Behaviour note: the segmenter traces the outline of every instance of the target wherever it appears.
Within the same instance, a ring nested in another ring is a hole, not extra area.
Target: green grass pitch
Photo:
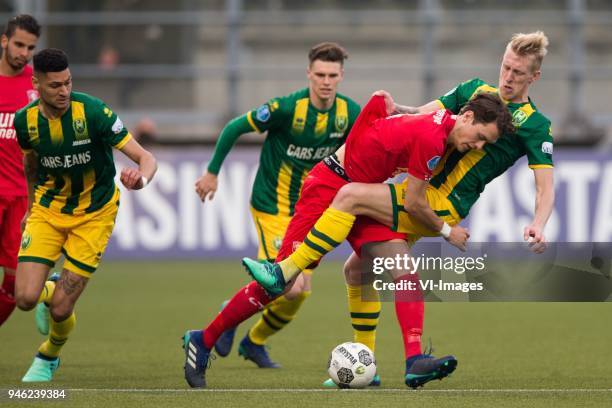
[[[457,371],[449,378],[431,383],[415,392],[403,384],[403,350],[393,305],[385,302],[379,327],[376,357],[383,384],[380,390],[364,391],[323,390],[320,385],[325,378],[328,354],[335,345],[352,339],[340,262],[326,262],[313,276],[313,293],[294,322],[270,341],[272,357],[284,365],[280,370],[262,370],[238,357],[236,347],[227,358],[216,358],[207,374],[209,390],[189,391],[182,374],[183,356],[179,338],[186,329],[203,327],[218,311],[220,303],[249,280],[237,261],[215,262],[108,262],[103,262],[77,307],[77,327],[62,353],[62,364],[52,384],[38,387],[68,389],[68,399],[60,402],[15,402],[7,400],[7,389],[24,388],[20,381],[43,338],[36,332],[33,313],[16,312],[0,330],[1,359],[0,364],[0,406],[123,407],[249,406],[284,407],[295,405],[314,406],[493,407],[539,407],[612,406],[611,303],[430,303],[426,304],[425,340],[431,336],[437,355],[454,354],[459,360]],[[254,319],[240,327],[236,338],[238,343]]]

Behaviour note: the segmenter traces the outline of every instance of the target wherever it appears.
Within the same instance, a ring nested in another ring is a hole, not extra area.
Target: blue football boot
[[[206,348],[203,343],[203,332],[200,330],[188,330],[182,338],[185,355],[184,373],[187,383],[193,388],[206,388],[205,371],[210,365],[210,361],[214,359],[214,355],[211,355],[211,350]]]
[[[405,381],[406,385],[414,389],[421,387],[428,382],[437,379],[441,379],[451,374],[456,368],[458,362],[454,356],[447,356],[440,358],[436,358],[430,354],[422,354],[412,357],[406,360],[406,368]]]
[[[265,346],[261,345],[257,345],[250,340],[248,334],[247,334],[240,343],[239,348],[239,355],[244,357],[244,359],[253,361],[259,368],[281,368],[280,364],[273,362],[270,358]]]

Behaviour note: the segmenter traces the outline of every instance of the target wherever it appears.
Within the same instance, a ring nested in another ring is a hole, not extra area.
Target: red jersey
[[[27,196],[27,185],[23,168],[23,156],[18,144],[13,123],[15,112],[34,100],[38,98],[38,94],[32,87],[32,68],[26,65],[21,74],[12,77],[0,76],[0,196]]]
[[[428,181],[439,160],[444,154],[447,138],[457,119],[450,111],[442,110],[427,114],[416,115],[406,114],[387,116],[383,96],[375,96],[367,104],[357,121],[347,139],[344,160],[344,168],[349,178],[355,182],[380,183],[402,172],[407,172],[417,178]],[[365,120],[359,125],[359,119]]]

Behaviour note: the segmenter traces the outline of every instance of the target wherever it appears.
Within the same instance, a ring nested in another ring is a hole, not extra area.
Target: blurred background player
[[[0,231],[0,265],[4,270],[4,277],[0,291],[0,326],[6,321],[15,308],[14,292],[18,250],[21,239],[21,224],[27,208],[27,186],[23,168],[23,156],[18,144],[13,124],[15,112],[39,97],[32,84],[32,68],[27,65],[31,59],[39,37],[41,28],[35,19],[29,15],[22,14],[14,17],[9,20],[1,37],[2,56],[0,60],[0,162]]]
[[[196,191],[202,201],[213,198],[218,185],[218,174],[225,158],[238,138],[245,133],[268,131],[262,149],[259,166],[251,196],[251,212],[259,238],[258,260],[269,261],[275,259],[298,200],[303,182],[309,170],[322,159],[336,151],[344,142],[360,110],[359,105],[345,96],[337,93],[337,88],[343,77],[343,64],[348,55],[344,48],[335,43],[326,42],[314,46],[308,54],[309,64],[307,69],[308,87],[286,96],[276,98],[230,121],[221,132],[207,170],[196,182]],[[271,360],[264,346],[268,338],[293,320],[302,304],[311,293],[310,272],[306,271],[290,292],[280,297],[266,306],[259,321],[251,328],[240,343],[239,354],[253,361],[261,368],[276,368],[280,366]],[[230,353],[236,327],[223,333],[214,348],[222,357]]]
[[[152,178],[157,168],[155,158],[135,141],[116,114],[100,100],[83,93],[72,92],[72,79],[66,54],[59,49],[44,49],[34,56],[34,85],[41,97],[15,114],[15,126],[19,144],[24,152],[24,165],[28,186],[28,202],[27,219],[21,243],[16,283],[16,304],[22,310],[32,310],[40,301],[48,305],[50,316],[49,337],[39,348],[31,366],[23,378],[22,382],[35,382],[50,381],[59,365],[59,355],[76,323],[74,307],[90,278],[97,268],[112,232],[119,204],[119,190],[114,182],[115,168],[111,147],[118,149],[138,165],[138,169],[126,167],[121,174],[121,182],[129,189],[142,189]],[[65,258],[62,274],[58,281],[46,281],[49,271],[63,254]]]

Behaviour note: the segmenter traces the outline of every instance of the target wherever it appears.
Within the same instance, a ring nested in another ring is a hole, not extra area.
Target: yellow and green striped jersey
[[[495,144],[487,144],[482,151],[472,150],[462,153],[450,148],[434,171],[430,184],[442,192],[450,200],[461,217],[465,218],[487,184],[503,173],[525,154],[531,168],[545,168],[553,166],[552,156],[553,144],[550,120],[538,111],[531,99],[524,103],[508,103],[507,106],[513,117],[513,123],[516,129],[515,133],[503,135]],[[482,92],[499,93],[496,88],[476,78],[462,83],[437,100],[443,107],[457,113],[475,95]]]
[[[271,214],[292,215],[301,190],[302,183],[310,169],[323,158],[333,153],[344,143],[349,132],[360,111],[359,104],[338,93],[332,106],[327,112],[316,109],[310,102],[308,87],[289,95],[272,99],[258,108],[247,112],[247,118],[254,131],[261,132],[267,131],[267,136],[263,145],[258,170],[254,184],[251,200],[252,206],[257,210]]]
[[[130,140],[131,136],[117,115],[100,100],[86,94],[73,92],[69,109],[60,118],[48,120],[40,112],[38,99],[16,113],[14,122],[19,144],[24,152],[34,151],[38,156],[38,180],[36,184],[34,202],[59,213],[75,215],[92,212],[100,208],[112,198],[117,188],[113,179],[116,173],[111,146],[120,149]]]

